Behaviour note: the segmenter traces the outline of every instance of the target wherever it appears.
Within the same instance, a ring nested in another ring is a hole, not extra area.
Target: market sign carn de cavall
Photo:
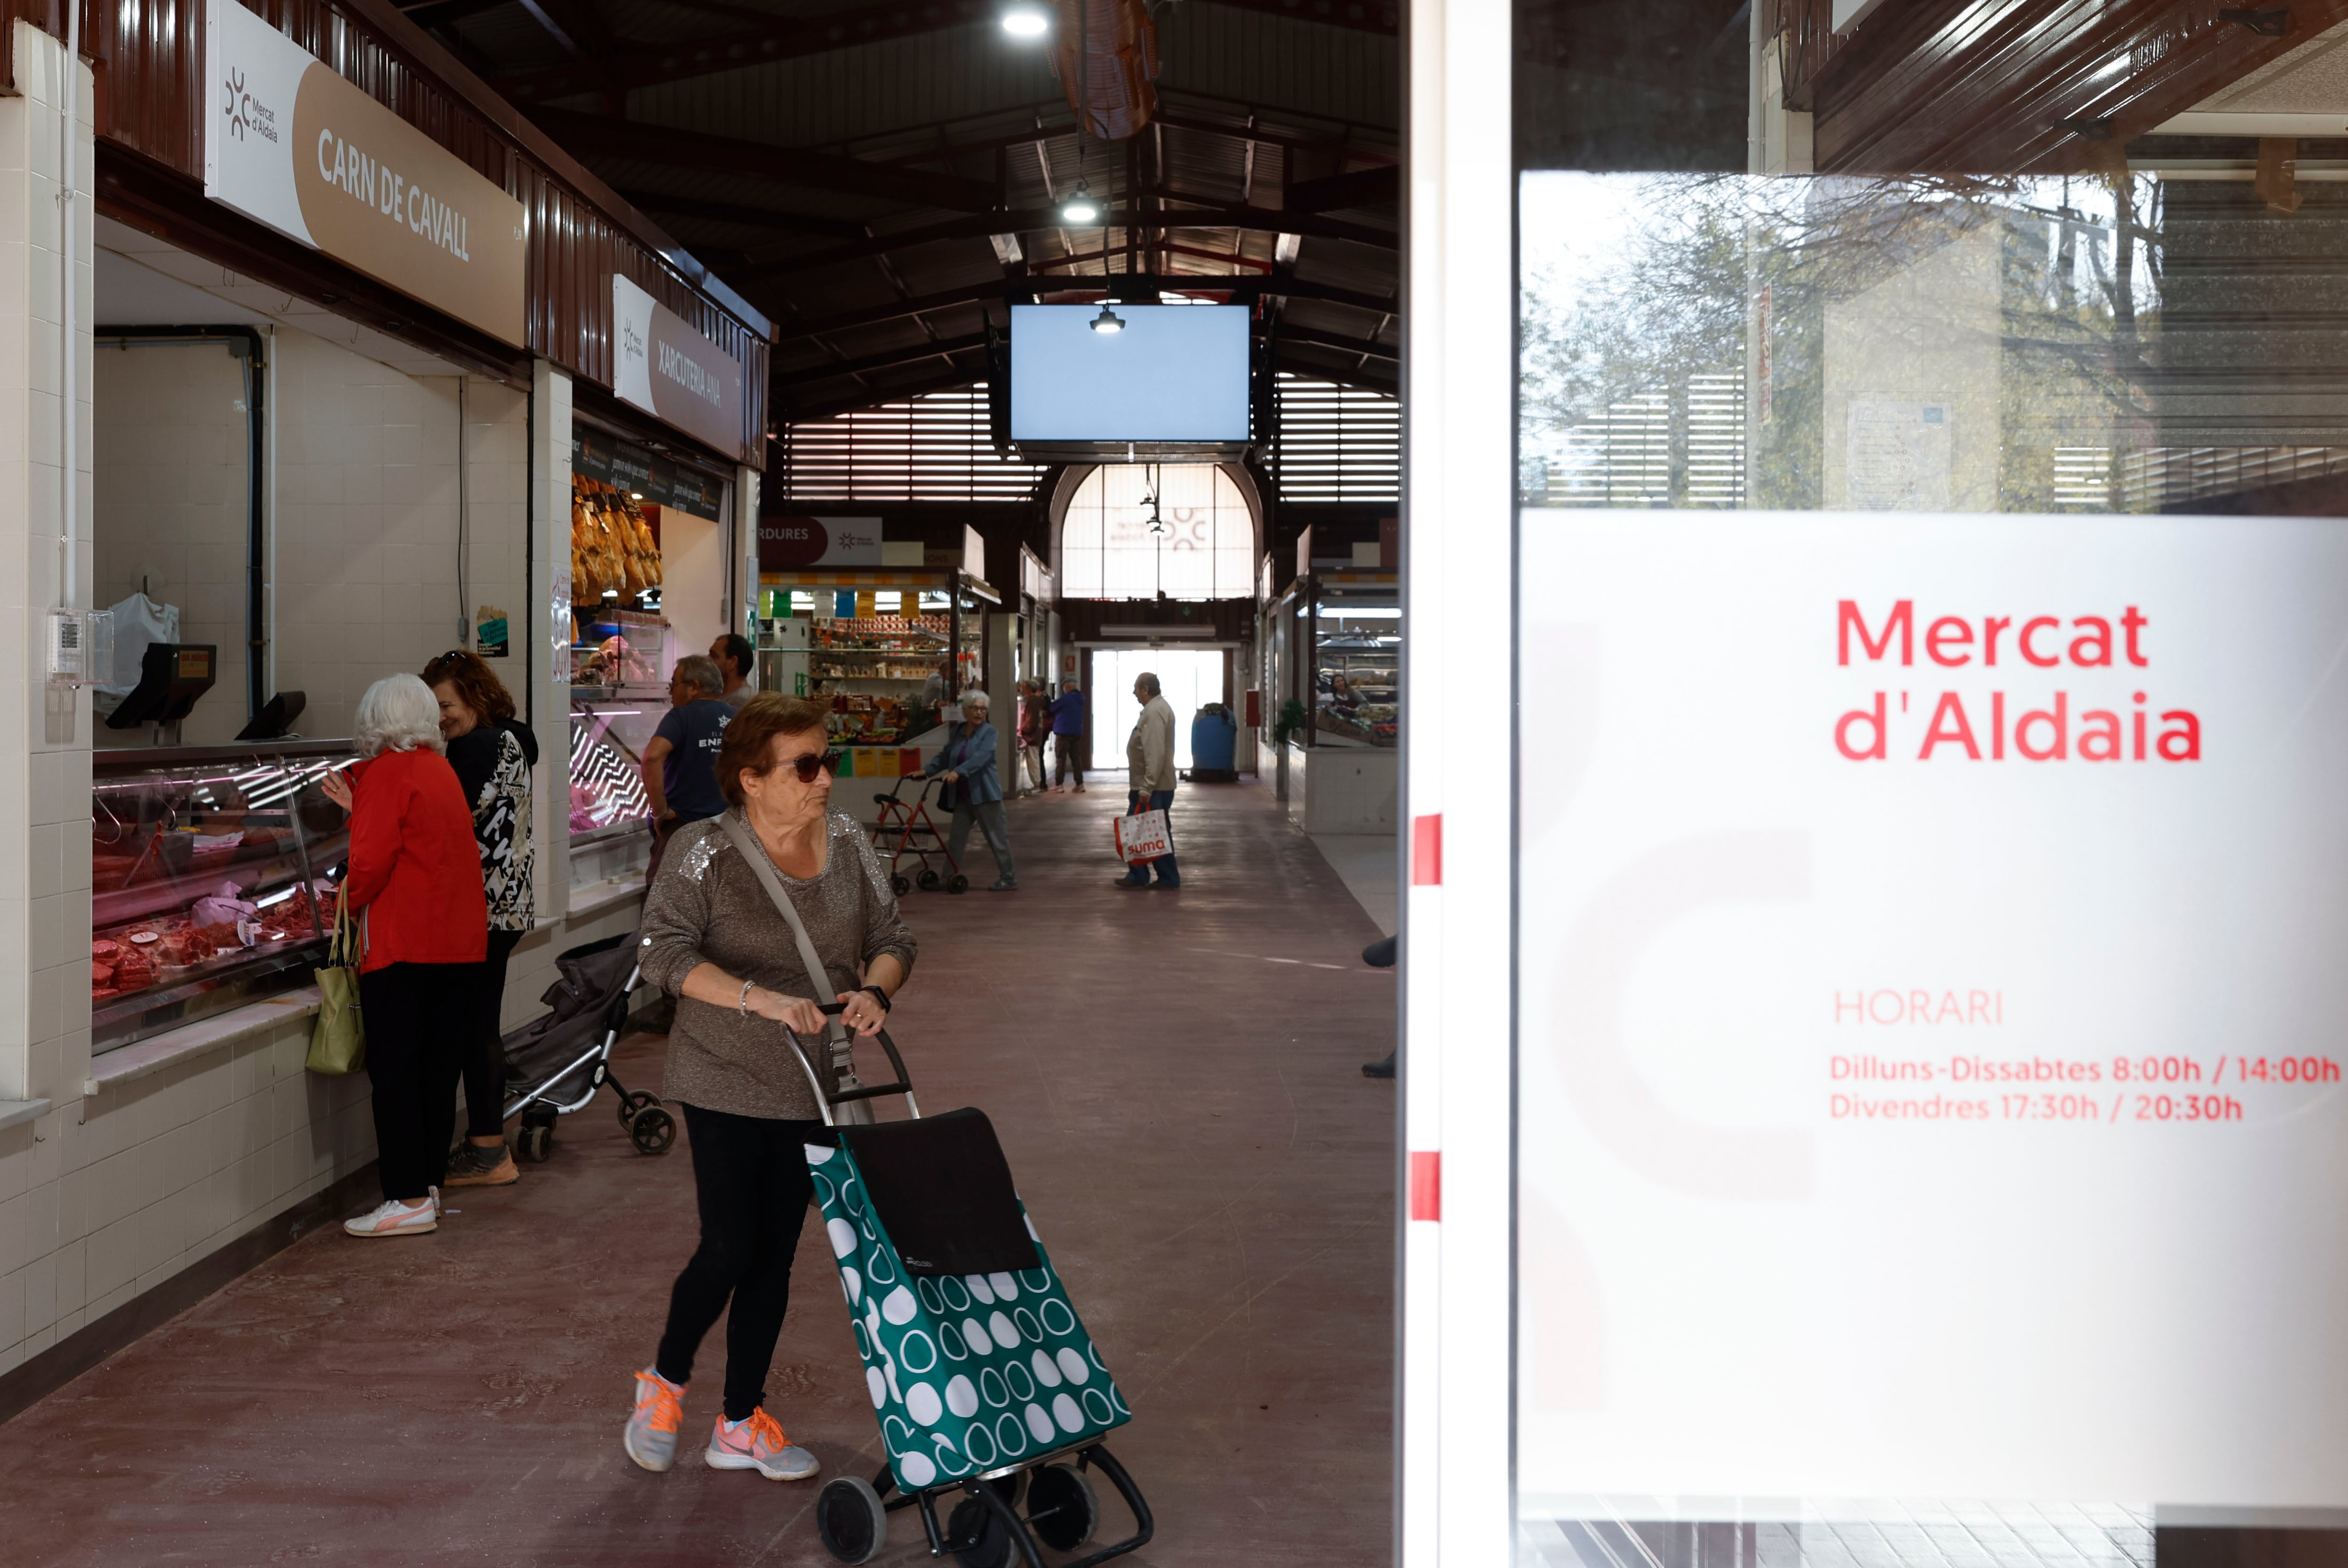
[[[206,195],[505,343],[521,347],[526,342],[526,218],[522,202],[234,0],[210,0],[208,17],[210,111],[204,149]]]
[[[2190,709],[2154,707],[2134,676],[2122,696],[2080,696],[2057,688],[2049,697],[1991,691],[1984,704],[1977,692],[1969,708],[1964,694],[1944,690],[1932,701],[1913,756],[1920,762],[1944,759],[2116,762],[2197,762],[2202,756],[2201,719]],[[2115,619],[2101,614],[1965,617],[1941,614],[1926,623],[1921,640],[1926,661],[1940,667],[2013,668],[2138,671],[2150,668],[2149,618],[2131,603]],[[1872,630],[1859,603],[1846,598],[1837,605],[1838,665],[1880,664],[1895,655],[1900,667],[1916,666],[1918,617],[1911,599],[1896,600]],[[1840,756],[1858,762],[1890,760],[1895,727],[1910,730],[1922,716],[1924,704],[1900,691],[1896,713],[1888,690],[1876,690],[1869,706],[1842,713],[1833,730]]]

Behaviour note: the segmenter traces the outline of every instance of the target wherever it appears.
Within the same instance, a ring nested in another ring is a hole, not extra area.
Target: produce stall
[[[987,682],[984,636],[989,614],[1000,613],[1001,599],[992,586],[964,571],[927,572],[834,569],[762,573],[759,599],[760,661],[791,645],[795,627],[806,628],[809,696],[831,703],[829,729],[842,755],[841,779],[891,780],[919,772],[942,744],[961,691]],[[874,789],[837,789],[834,800],[869,823],[878,812]]]

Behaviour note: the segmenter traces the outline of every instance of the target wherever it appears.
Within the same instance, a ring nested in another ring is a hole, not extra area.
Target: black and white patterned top
[[[491,931],[527,932],[534,922],[533,855],[530,828],[531,799],[530,768],[535,759],[535,740],[525,727],[511,721],[497,726],[481,726],[448,744],[448,758],[466,791],[473,814],[488,908],[488,925]]]

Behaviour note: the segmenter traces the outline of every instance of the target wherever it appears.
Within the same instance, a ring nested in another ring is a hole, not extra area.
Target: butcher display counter
[[[333,888],[348,855],[347,817],[320,789],[322,778],[356,759],[348,741],[249,742],[215,748],[159,748],[98,752],[93,764],[91,989],[93,1050],[101,1051],[143,1039],[201,1016],[309,983],[333,921]]]

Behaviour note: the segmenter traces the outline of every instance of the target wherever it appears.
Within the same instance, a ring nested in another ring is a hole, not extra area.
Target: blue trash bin
[[[1193,781],[1237,781],[1233,766],[1238,726],[1228,707],[1219,702],[1203,706],[1194,717],[1190,735],[1193,762],[1190,773]]]

